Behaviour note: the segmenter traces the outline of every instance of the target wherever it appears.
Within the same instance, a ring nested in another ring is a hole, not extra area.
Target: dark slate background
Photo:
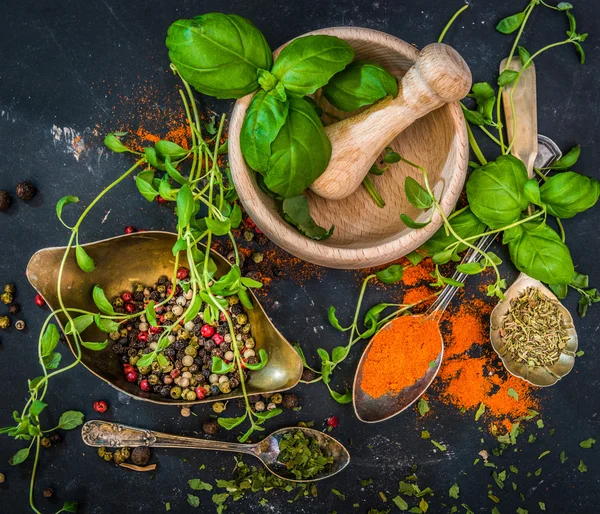
[[[0,67],[0,188],[12,190],[20,179],[32,179],[42,191],[30,205],[18,200],[8,213],[0,214],[0,283],[15,282],[28,329],[22,334],[12,329],[0,335],[0,360],[3,372],[0,424],[9,424],[12,410],[23,408],[27,379],[39,374],[35,356],[36,336],[46,312],[36,307],[23,271],[30,256],[41,247],[63,245],[69,237],[54,215],[55,202],[66,193],[80,196],[84,205],[129,164],[129,158],[101,152],[101,135],[116,127],[114,118],[138,109],[123,99],[138,97],[142,90],[152,99],[141,108],[160,113],[176,88],[163,43],[167,28],[173,20],[215,10],[238,13],[255,21],[273,48],[293,37],[316,28],[340,25],[362,26],[386,31],[421,47],[435,40],[448,19],[461,4],[459,0],[399,1],[305,1],[159,2],[155,1],[45,2],[4,0],[2,7]],[[352,464],[342,475],[319,485],[319,497],[288,504],[285,494],[269,493],[267,507],[258,507],[259,494],[230,507],[229,512],[367,512],[369,508],[397,508],[378,499],[378,490],[395,497],[397,484],[416,462],[421,486],[434,488],[430,512],[444,512],[448,488],[457,480],[461,486],[460,500],[478,512],[490,512],[494,504],[486,497],[491,469],[471,465],[481,448],[493,449],[494,441],[480,432],[471,414],[463,416],[454,409],[436,405],[434,415],[420,422],[413,411],[380,425],[363,425],[354,418],[351,407],[336,405],[318,385],[297,387],[304,408],[298,413],[287,413],[268,425],[272,430],[302,420],[314,420],[320,429],[328,416],[339,415],[340,424],[333,434],[351,446]],[[548,512],[599,512],[598,450],[581,450],[578,442],[598,435],[598,358],[594,352],[598,337],[598,308],[576,322],[585,356],[579,360],[575,371],[557,386],[542,392],[545,429],[527,428],[539,436],[536,444],[527,444],[523,435],[516,450],[496,462],[504,467],[513,464],[521,471],[515,479],[526,500],[522,501],[515,492],[493,490],[503,499],[498,508],[504,514],[520,506],[538,513],[538,501],[546,502]],[[209,493],[200,493],[202,505],[197,511],[186,504],[188,478],[226,478],[235,464],[232,455],[161,450],[155,451],[156,475],[135,473],[103,463],[82,443],[77,429],[58,447],[42,453],[35,498],[42,512],[56,512],[64,500],[79,499],[82,513],[163,512],[168,500],[174,512],[213,512]],[[598,111],[600,103],[597,1],[583,0],[575,2],[580,29],[591,34],[585,45],[589,62],[580,67],[573,47],[562,47],[537,59],[539,129],[565,149],[578,142],[584,150],[576,169],[599,178]],[[268,312],[289,340],[301,340],[311,355],[318,346],[330,348],[344,341],[327,323],[326,308],[334,303],[341,317],[348,317],[358,295],[359,273],[326,270],[300,284],[282,276],[269,290]],[[159,407],[130,400],[79,367],[53,381],[47,400],[50,405],[43,422],[51,427],[63,410],[78,409],[93,419],[92,401],[105,398],[111,406],[104,418],[176,433],[194,434],[210,413],[210,406],[193,408],[198,417],[182,418],[176,408]],[[524,0],[497,2],[474,0],[445,39],[460,51],[471,67],[475,80],[495,80],[498,63],[509,51],[510,39],[493,31],[497,19],[523,9]],[[125,225],[154,229],[172,229],[171,213],[141,200],[131,179],[108,196],[83,225],[82,240],[91,241],[121,234]],[[574,260],[596,287],[600,282],[597,265],[599,209],[565,222]],[[0,512],[26,513],[31,461],[12,469],[6,460],[23,445],[5,437],[0,445],[0,470],[7,479],[0,487]],[[563,37],[567,24],[562,14],[539,8],[534,15],[522,43],[531,51]],[[87,148],[77,161],[64,139],[54,140],[53,126],[82,133]],[[359,348],[337,374],[337,387],[350,383]],[[442,454],[418,436],[423,427],[449,448]],[[232,103],[201,99],[208,107],[229,112]],[[49,502],[41,497],[43,487],[54,487],[57,497]],[[357,479],[374,478],[374,485],[362,489]],[[590,469],[583,475],[576,470],[580,457]],[[561,466],[558,455],[564,448],[570,459]],[[368,302],[382,301],[383,293],[372,292]],[[330,492],[333,487],[347,495],[343,502]],[[541,466],[540,478],[523,476]],[[536,457],[547,448],[553,452],[539,462]],[[567,304],[573,312],[577,298],[569,296]],[[233,441],[235,434],[220,433]]]

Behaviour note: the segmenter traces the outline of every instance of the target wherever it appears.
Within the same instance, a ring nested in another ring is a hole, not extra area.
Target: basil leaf
[[[222,221],[210,218],[206,218],[206,223],[208,228],[214,235],[218,236],[222,236],[227,234],[231,229],[231,224],[229,219]]]
[[[212,491],[214,487],[210,484],[202,481],[203,480],[197,479],[190,479],[192,480],[188,480],[188,484],[191,489],[196,490],[203,490]]]
[[[57,369],[60,363],[62,357],[60,353],[56,352],[53,352],[48,355],[43,357],[43,363],[46,368],[51,370],[53,369]]]
[[[519,74],[518,72],[511,70],[505,70],[499,75],[498,80],[498,85],[503,87],[508,85],[514,82]]]
[[[344,69],[335,75],[331,79],[323,88],[323,94],[331,104],[342,111],[349,112],[357,110],[362,107],[370,105],[387,96],[396,97],[398,93],[398,80],[382,66],[374,62],[368,61],[354,61]]]
[[[101,330],[107,333],[115,332],[119,330],[119,323],[116,322],[110,319],[102,318],[100,313],[97,313],[94,317],[95,325]]]
[[[260,349],[258,353],[259,358],[259,362],[257,364],[253,364],[245,363],[245,366],[249,369],[253,370],[257,370],[261,369],[266,365],[268,361],[268,357],[267,353],[264,349]]]
[[[287,117],[277,136],[271,145],[271,152],[264,180],[266,186],[273,192],[285,198],[290,198],[298,196],[320,176],[326,170],[331,154],[331,143],[326,135],[321,122],[314,109],[309,102],[302,98],[291,98]]]
[[[469,208],[463,211],[450,219],[450,224],[453,230],[457,233],[460,238],[464,239],[476,236],[485,232],[486,226],[473,213]],[[447,235],[443,226],[421,247],[430,255],[432,255],[442,251],[457,240],[450,232]],[[462,252],[468,247],[461,243],[457,249],[457,254]]]
[[[524,20],[525,15],[524,11],[516,14],[512,15],[501,20],[496,26],[496,30],[504,34],[511,34],[520,28]]]
[[[39,416],[39,415],[47,406],[48,405],[39,400],[34,400],[29,410],[30,414],[34,416]]]
[[[596,179],[587,177],[571,171],[567,171],[553,176],[546,181],[540,188],[541,196],[541,200],[546,206],[549,214],[561,218],[571,218],[577,214],[585,211],[595,205],[600,195],[600,183]]]
[[[381,312],[392,304],[386,303],[380,303],[370,308],[365,315],[364,321],[364,325],[366,326],[370,325],[379,321]]]
[[[561,2],[557,5],[557,9],[562,11],[566,11],[572,9],[573,7],[573,5],[571,3],[567,2]]]
[[[178,222],[177,226],[179,230],[184,230],[190,221],[195,209],[195,201],[190,186],[186,184],[181,187],[177,195],[177,210]]]
[[[79,198],[75,196],[69,195],[63,197],[57,202],[56,207],[56,213],[59,220],[66,226],[67,226],[62,219],[62,211],[65,205],[79,202]]]
[[[568,285],[566,284],[549,284],[549,287],[559,299],[565,299],[568,293]]]
[[[178,239],[174,245],[172,249],[172,253],[175,257],[180,251],[184,251],[187,250],[187,241],[184,239]]]
[[[169,57],[183,79],[200,92],[218,98],[239,98],[258,89],[258,71],[272,69],[272,53],[262,33],[247,19],[234,14],[208,13],[191,19],[184,19],[174,22],[168,29],[166,44],[169,50]]]
[[[414,266],[416,266],[426,257],[416,251],[412,251],[414,252],[411,252],[405,256],[408,261]]]
[[[78,244],[76,244],[76,260],[78,265],[81,270],[87,273],[95,271],[95,265],[93,260],[82,247]]]
[[[149,164],[153,167],[159,170],[166,171],[166,167],[164,162],[158,155],[155,149],[151,147],[145,147],[144,150],[144,154]]]
[[[519,45],[517,48],[519,53],[520,61],[521,64],[524,69],[528,68],[531,64],[530,60],[531,56],[530,52],[525,49],[524,47]]]
[[[94,303],[103,314],[112,315],[117,315],[111,303],[107,299],[105,294],[102,288],[95,284],[92,295]]]
[[[177,160],[186,157],[189,151],[179,145],[173,142],[166,140],[159,140],[154,145],[156,152],[164,157],[166,162],[168,156],[169,158]]]
[[[403,269],[401,265],[394,264],[383,270],[376,272],[376,277],[381,281],[387,284],[393,284],[398,282],[402,279],[403,273]]]
[[[242,423],[246,418],[246,414],[236,418],[224,418],[218,417],[217,421],[219,425],[227,430],[231,430]]]
[[[147,321],[151,326],[156,327],[157,325],[157,321],[155,307],[155,301],[151,299],[146,306],[145,311],[145,316]]]
[[[282,83],[289,95],[300,97],[312,94],[318,89],[328,83],[331,78],[346,67],[354,59],[354,50],[349,44],[337,37],[324,35],[315,35],[298,38],[290,42],[279,54],[270,72]]]
[[[493,122],[493,111],[496,99],[496,93],[489,83],[485,82],[474,83],[472,87],[472,92],[469,96],[476,100],[478,113],[483,117],[484,122],[489,123]]]
[[[342,346],[336,346],[332,351],[332,362],[334,363],[338,363],[340,362],[346,357],[347,353],[347,348]]]
[[[467,121],[471,123],[482,127],[485,123],[485,119],[481,113],[467,109],[464,105],[462,107],[464,116]]]
[[[152,352],[144,355],[138,360],[136,364],[138,367],[142,367],[149,366],[153,363],[155,358],[156,358],[156,353]]]
[[[423,223],[417,222],[411,219],[408,215],[404,214],[400,214],[400,218],[403,223],[409,228],[416,229],[418,229],[426,227],[430,222],[430,220],[426,222]]]
[[[481,273],[485,268],[485,266],[478,262],[473,262],[469,263],[459,264],[457,267],[457,271],[469,275],[473,275]]]
[[[558,170],[566,170],[572,167],[578,160],[580,156],[581,150],[581,145],[577,145],[572,147],[568,152],[550,166],[551,169]]]
[[[282,208],[285,221],[297,228],[299,232],[313,240],[324,240],[328,238],[332,235],[334,229],[334,225],[328,230],[318,225],[313,219],[310,214],[307,198],[303,194],[299,196],[285,199],[282,204]]]
[[[23,448],[20,450],[12,456],[10,457],[9,461],[8,461],[11,466],[17,465],[23,462],[28,458],[29,454],[29,448]]]
[[[346,390],[346,391],[343,395],[331,389],[329,389],[330,394],[335,401],[341,404],[347,404],[351,402],[352,400],[352,393],[350,390]]]
[[[59,511],[55,514],[59,514],[60,512],[77,513],[78,506],[78,502],[74,501],[68,501],[63,504],[63,506],[60,511]]]
[[[69,335],[76,333],[74,332],[80,333],[90,326],[94,321],[94,316],[90,314],[86,314],[77,317],[68,322],[65,329],[65,334]]]
[[[165,167],[168,175],[174,180],[181,185],[187,184],[188,180],[175,168],[171,162],[171,158],[167,157],[165,161]]]
[[[152,183],[154,176],[154,171],[150,170],[146,170],[141,172],[136,176],[135,181],[137,188],[144,198],[150,202],[154,201],[159,192],[154,188]]]
[[[539,184],[536,178],[532,178],[525,183],[524,187],[523,192],[526,198],[532,203],[536,205],[541,205],[540,190]]]
[[[568,284],[572,279],[575,271],[572,259],[568,248],[562,241],[557,233],[545,224],[538,224],[534,222],[530,222],[514,227],[521,230],[516,231],[508,243],[509,252],[512,261],[518,270],[523,272],[531,277],[548,284]]]
[[[575,273],[570,283],[570,285],[572,285],[576,287],[584,289],[588,287],[589,287],[589,276],[576,272]]]
[[[193,320],[198,314],[202,306],[202,300],[199,295],[196,295],[192,303],[188,309],[186,314],[184,318],[184,323]]]
[[[245,308],[250,310],[254,309],[254,306],[249,296],[245,290],[241,288],[240,288],[237,293],[241,303]]]
[[[241,284],[249,288],[260,288],[264,285],[261,282],[251,279],[247,277],[242,277],[240,280]]]
[[[338,330],[343,332],[345,330],[340,324],[335,314],[336,310],[335,306],[330,306],[328,310],[328,319],[331,325]]]
[[[106,348],[108,344],[108,340],[103,341],[105,342],[82,342],[81,345],[86,348],[93,351],[100,351]]]
[[[242,219],[242,213],[241,208],[236,203],[233,207],[233,208],[229,217],[230,224],[231,228],[237,228],[240,226]]]
[[[427,209],[431,207],[433,203],[433,200],[430,194],[412,177],[408,176],[405,180],[405,193],[408,200],[412,205],[420,209]]]
[[[104,140],[104,145],[114,152],[119,153],[129,152],[130,150],[124,145],[122,143],[118,137],[114,133],[109,133]]]
[[[267,171],[269,159],[271,155],[271,145],[279,133],[288,116],[289,102],[280,100],[273,94],[261,90],[254,95],[245,116],[240,133],[240,147],[247,163],[253,170],[262,173]]]
[[[48,324],[48,325],[42,337],[41,344],[41,354],[43,358],[51,354],[58,344],[60,337],[57,327],[53,324]]]
[[[232,372],[235,368],[235,364],[232,363],[230,364],[225,363],[225,361],[219,357],[213,356],[212,359],[212,373],[219,374],[224,374]]]
[[[523,189],[528,179],[526,167],[521,161],[512,155],[503,155],[485,165],[473,170],[466,185],[467,197],[471,211],[483,222],[493,229],[501,228],[518,220],[521,212],[526,208],[529,202],[523,193]]]
[[[61,416],[58,424],[58,428],[65,430],[70,430],[75,428],[83,423],[84,417],[84,413],[77,411],[65,411]]]

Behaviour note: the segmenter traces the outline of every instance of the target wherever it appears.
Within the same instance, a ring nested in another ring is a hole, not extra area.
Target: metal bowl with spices
[[[571,315],[552,292],[538,281],[522,274],[507,292],[506,299],[498,304],[491,313],[490,340],[493,348],[501,359],[506,369],[512,374],[527,381],[536,386],[545,387],[553,385],[569,373],[573,369],[578,345],[578,339]],[[516,357],[506,338],[506,321],[519,298],[523,298],[529,302],[534,302],[536,298],[527,298],[537,294],[541,295],[542,308],[535,311],[535,318],[530,315],[525,319],[512,321],[521,325],[525,332],[529,329],[533,329],[533,324],[537,324],[548,333],[561,331],[560,343],[556,345],[556,349],[547,346],[539,356],[531,356],[523,355]]]
[[[94,312],[98,312],[91,295],[95,284],[100,285],[109,299],[131,288],[134,283],[151,284],[161,275],[172,276],[175,259],[171,250],[177,238],[176,234],[158,231],[150,231],[124,235],[84,245],[86,252],[99,264],[93,272],[85,273],[77,265],[74,251],[70,252],[65,264],[62,280],[62,300],[68,307]],[[256,344],[256,351],[264,347],[269,359],[264,368],[253,372],[247,386],[248,394],[267,394],[292,388],[298,383],[303,369],[300,357],[290,344],[275,327],[253,294],[248,292],[255,309],[246,311]],[[242,397],[242,389],[238,388],[229,393],[194,401],[166,398],[154,393],[142,391],[138,385],[127,381],[118,357],[109,345],[103,350],[95,352],[82,347],[82,364],[94,374],[117,389],[137,399],[168,405],[188,405]],[[65,247],[55,247],[40,250],[33,255],[27,267],[26,273],[30,282],[53,311],[58,305],[57,283],[60,264]],[[105,341],[108,336],[93,324],[84,331],[86,341],[99,342]],[[224,257],[213,251],[212,256],[218,268],[217,276],[225,274],[231,266]],[[59,314],[57,321],[64,330],[65,320]],[[76,356],[75,346],[67,335],[68,344]],[[184,258],[180,265],[190,266]]]

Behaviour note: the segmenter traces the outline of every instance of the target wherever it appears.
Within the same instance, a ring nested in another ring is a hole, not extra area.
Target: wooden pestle
[[[351,195],[360,185],[371,167],[381,153],[399,134],[416,120],[447,103],[460,100],[470,92],[472,78],[468,66],[457,51],[445,44],[433,43],[422,49],[415,63],[404,76],[399,84],[399,92],[397,97],[384,99],[361,113],[328,126],[325,130],[332,144],[332,154],[330,162],[326,170],[310,187],[318,195],[328,199],[339,200]]]

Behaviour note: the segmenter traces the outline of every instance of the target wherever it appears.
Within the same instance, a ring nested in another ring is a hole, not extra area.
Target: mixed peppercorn
[[[218,374],[212,373],[212,357],[219,357],[228,364],[234,361],[233,344],[237,345],[244,361],[250,364],[258,364],[258,359],[254,351],[255,343],[248,318],[237,296],[229,296],[229,312],[234,323],[234,338],[230,333],[224,315],[214,326],[204,322],[204,306],[193,320],[173,326],[189,306],[192,298],[192,290],[186,292],[177,284],[174,294],[166,304],[155,306],[158,326],[151,326],[144,314],[123,323],[119,331],[109,334],[113,341],[112,350],[120,358],[127,381],[138,384],[141,390],[177,400],[193,401],[231,392],[240,385],[240,376],[236,367],[230,373]],[[166,276],[161,276],[153,286],[134,285],[133,291],[126,291],[112,301],[115,311],[120,314],[131,314],[144,311],[149,301],[162,302],[171,294],[173,285]],[[149,366],[140,367],[136,365],[141,356],[154,351],[165,327],[170,327],[169,346],[163,351],[167,361],[163,366],[157,360]],[[181,267],[177,272],[177,278],[184,281],[190,271]],[[245,382],[251,378],[248,370],[243,370]]]
[[[16,294],[16,288],[14,284],[6,284],[0,294],[0,300],[3,304],[8,306],[9,313],[13,315],[17,314],[20,310],[19,304],[14,303]],[[0,315],[0,329],[4,330],[9,328],[12,323],[11,318],[7,315]],[[25,322],[22,320],[17,320],[14,325],[17,330],[23,330],[25,327]]]

